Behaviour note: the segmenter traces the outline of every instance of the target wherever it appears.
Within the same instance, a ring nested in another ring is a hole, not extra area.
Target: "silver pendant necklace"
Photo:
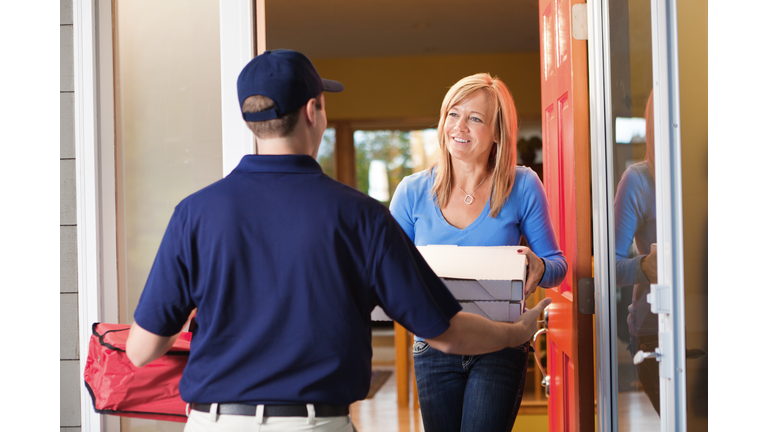
[[[458,186],[458,183],[456,184],[460,191],[465,194],[465,196],[464,200],[465,204],[470,205],[474,202],[474,198],[473,196],[476,191],[480,187],[487,176],[487,172],[486,174],[476,188],[471,194],[466,193],[463,189]]]

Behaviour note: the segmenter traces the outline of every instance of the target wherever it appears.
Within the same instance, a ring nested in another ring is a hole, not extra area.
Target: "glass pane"
[[[133,314],[166,227],[176,204],[187,195],[221,178],[222,168],[219,19],[219,0],[184,1],[172,0],[160,2],[145,0],[116,1],[115,33],[116,37],[115,53],[117,170],[120,318],[121,323],[133,323]],[[123,418],[121,431],[181,431],[184,424]]]
[[[327,175],[332,178],[334,178],[334,163],[335,141],[335,128],[327,128],[324,133],[320,147],[318,152],[318,156],[317,160],[323,171]]]
[[[436,161],[439,149],[436,129],[411,131],[387,130],[364,131],[360,130],[353,132],[356,162],[357,188],[361,191],[380,201],[387,207],[399,182],[406,176],[424,170]]]
[[[656,227],[656,214],[652,124],[652,110],[646,110],[652,87],[652,62],[650,1],[611,0],[608,9],[610,14],[611,110],[614,135],[612,141],[613,151],[614,201],[616,281],[615,293],[617,316],[617,338],[615,357],[618,362],[617,367],[619,431],[651,431],[660,429],[658,361],[648,359],[636,366],[633,362],[633,355],[639,350],[652,353],[658,344],[658,316],[651,313],[646,299],[651,283],[655,283],[656,265],[655,257]]]

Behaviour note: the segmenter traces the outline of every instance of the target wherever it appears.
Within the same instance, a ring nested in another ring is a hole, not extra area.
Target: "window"
[[[437,133],[436,129],[426,129],[409,131],[393,130],[358,130],[354,132],[355,159],[356,177],[358,189],[388,206],[395,190],[403,178],[414,173],[422,171],[436,161],[438,154]]]

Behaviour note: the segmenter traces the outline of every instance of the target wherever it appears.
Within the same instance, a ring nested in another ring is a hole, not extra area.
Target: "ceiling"
[[[332,58],[499,53],[539,51],[538,30],[538,0],[265,0],[267,49],[287,48],[301,51],[312,59]]]

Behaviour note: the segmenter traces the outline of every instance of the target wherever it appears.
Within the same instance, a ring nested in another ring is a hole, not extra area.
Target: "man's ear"
[[[304,113],[306,114],[308,122],[310,126],[314,126],[317,121],[317,114],[316,110],[317,100],[316,98],[311,98],[303,108]]]

